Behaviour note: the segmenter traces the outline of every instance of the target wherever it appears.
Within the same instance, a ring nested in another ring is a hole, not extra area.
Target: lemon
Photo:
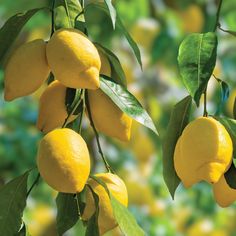
[[[129,140],[131,131],[132,120],[130,117],[120,110],[120,108],[114,104],[112,100],[103,92],[99,89],[95,91],[88,91],[88,95],[90,106],[91,113],[94,124],[97,130],[103,133],[108,136],[113,137],[125,142]]]
[[[50,131],[54,129],[62,126],[64,122],[68,115],[65,103],[66,93],[66,87],[61,83],[59,81],[55,80],[49,85],[43,93],[40,98],[39,105],[39,112],[36,126],[37,126],[38,129],[44,133],[48,133]],[[69,119],[69,122],[73,121],[77,116],[73,115],[71,115]]]
[[[80,31],[76,29],[60,29],[54,33],[52,37],[47,45],[46,50],[47,57],[49,65],[55,77],[63,84],[68,87],[75,88],[79,88],[96,89],[100,87],[99,80],[99,73],[101,65],[100,57],[96,48],[92,42]]]
[[[231,188],[227,183],[225,179],[224,175],[223,175],[218,182],[213,185],[213,189],[214,197],[217,203],[222,207],[227,207],[230,205],[235,201],[236,201],[236,190]]]
[[[228,113],[232,118],[233,116],[234,102],[235,102],[236,98],[236,89],[232,90],[229,97],[227,101],[226,108]]]
[[[104,187],[99,184],[93,179],[89,179],[88,183],[92,188],[99,198],[99,210],[98,223],[100,234],[102,235],[108,231],[116,227],[117,223],[113,216],[113,212],[109,197]],[[122,204],[127,207],[128,203],[128,196],[126,187],[123,181],[116,175],[109,173],[102,173],[94,175],[103,181],[107,186],[112,196]],[[93,196],[92,195],[91,190],[87,189],[86,194],[86,204],[82,218],[87,221],[94,213],[95,209]]]
[[[174,158],[174,164],[177,174],[182,181],[185,187],[189,187],[198,182],[204,180],[210,183],[216,183],[220,178],[228,169],[232,161],[232,142],[230,137],[224,126],[214,119],[209,117],[200,117],[187,125],[178,141],[175,149]]]
[[[111,137],[119,138],[121,141],[128,141],[130,138],[130,134],[132,119],[122,112],[104,92],[100,89],[96,90],[88,90],[88,94],[91,112],[93,121],[97,130]],[[107,57],[99,50],[99,54],[101,59],[101,67],[100,74],[108,75],[110,78],[111,74],[111,70],[110,63]]]
[[[46,43],[42,39],[38,39],[33,41],[26,43],[22,45],[14,51],[7,64],[5,70],[4,81],[5,85],[4,94],[4,98],[7,102],[17,98],[28,95],[36,91],[43,83],[48,77],[50,72],[49,65],[48,67],[46,56]]]
[[[86,144],[82,137],[79,134],[72,130],[67,128],[57,129],[50,132],[41,140],[39,147],[37,158],[37,163],[39,171],[43,179],[54,189],[60,192],[69,193],[76,193],[82,191],[88,178],[90,170],[90,161],[88,149]]]

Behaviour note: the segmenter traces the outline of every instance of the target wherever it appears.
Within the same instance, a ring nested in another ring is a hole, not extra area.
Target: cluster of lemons
[[[213,185],[214,196],[217,203],[222,207],[226,207],[233,203],[236,199],[236,190],[230,188],[225,179],[224,174],[229,168],[232,162],[233,150],[233,145],[229,134],[223,125],[212,117],[201,117],[187,124],[182,134],[179,138],[176,145],[174,155],[174,166],[177,174],[187,189],[196,183],[204,180]]]
[[[98,223],[101,236],[112,228],[116,228],[117,224],[114,218],[109,197],[105,189],[93,179],[89,179],[90,169],[90,158],[87,145],[81,135],[69,128],[61,128],[68,115],[67,109],[65,104],[66,92],[67,87],[79,89],[87,89],[93,123],[97,130],[111,137],[117,138],[122,141],[128,141],[130,138],[130,134],[132,119],[122,112],[112,101],[107,95],[100,90],[99,74],[104,74],[111,77],[111,68],[109,60],[102,52],[98,51],[94,44],[81,31],[74,29],[60,29],[55,32],[47,43],[43,39],[38,39],[24,44],[15,50],[10,57],[6,66],[5,73],[5,83],[4,98],[8,101],[31,94],[37,90],[47,79],[51,72],[54,76],[55,80],[47,87],[40,97],[39,106],[39,113],[37,123],[37,128],[45,134],[40,143],[37,158],[37,163],[39,171],[43,179],[54,189],[60,192],[67,193],[80,193],[85,187],[87,183],[99,197],[99,210]],[[126,207],[128,203],[127,190],[125,184],[117,175],[110,173],[100,173],[95,176],[102,180],[107,186],[113,196],[121,203]],[[86,205],[82,217],[86,222],[94,214],[95,208],[93,196],[89,187],[86,187]],[[71,115],[69,121],[75,120],[78,115]]]

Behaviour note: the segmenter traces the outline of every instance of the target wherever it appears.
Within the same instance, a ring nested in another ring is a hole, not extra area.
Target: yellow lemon
[[[232,161],[232,141],[229,135],[224,126],[214,119],[209,117],[200,117],[187,125],[178,141],[175,149],[174,158],[174,164],[177,174],[182,181],[185,187],[189,187],[198,182],[204,180],[210,183],[215,183],[219,180],[223,173],[225,173],[229,167]]]
[[[63,84],[56,80],[49,85],[43,93],[40,98],[39,105],[39,112],[36,126],[37,126],[38,129],[44,133],[48,133],[50,131],[54,129],[62,126],[64,122],[68,115],[65,103],[66,93],[66,88]],[[73,121],[77,116],[73,115],[69,117],[69,122]]]
[[[43,83],[48,77],[50,72],[49,65],[48,67],[46,56],[46,43],[42,39],[38,39],[33,41],[26,43],[17,48],[10,58],[6,66],[5,70],[4,81],[5,85],[4,94],[4,98],[7,102],[17,98],[28,95],[36,91]]]
[[[204,17],[203,13],[201,9],[198,5],[193,4],[189,6],[185,10],[180,12],[180,16],[183,22],[183,27],[185,32],[192,33],[197,32],[201,32],[202,29],[204,25]]]
[[[43,179],[54,189],[60,192],[69,193],[76,193],[82,191],[88,178],[90,170],[90,161],[88,149],[86,144],[82,137],[79,134],[72,130],[67,128],[57,129],[50,132],[41,140],[39,147],[37,158],[37,163],[39,171]]]
[[[218,182],[213,185],[213,189],[214,197],[217,203],[222,207],[227,207],[230,205],[235,201],[236,201],[236,190],[231,188],[227,183],[225,179],[224,175],[223,175]]]
[[[101,65],[100,57],[96,48],[92,42],[80,31],[76,29],[60,29],[54,33],[48,44],[47,43],[46,51],[48,62],[51,69],[56,78],[67,87],[75,88],[79,88],[96,89],[100,87],[99,80],[99,73]]]
[[[103,133],[108,136],[116,138],[122,141],[128,141],[130,138],[130,134],[132,122],[132,120],[130,117],[120,110],[120,108],[114,104],[112,100],[104,93],[99,89],[95,91],[88,91],[88,95],[90,106],[91,113],[94,124],[97,130]]]
[[[89,179],[88,183],[92,188],[99,198],[99,210],[98,223],[100,234],[102,235],[108,231],[116,227],[117,223],[113,216],[113,212],[109,197],[104,187],[99,184],[93,179]],[[113,196],[117,200],[122,204],[127,207],[128,203],[128,196],[126,187],[123,181],[116,175],[109,173],[102,173],[94,175],[103,181],[107,186],[110,192]],[[83,214],[82,219],[87,220],[93,215],[95,211],[94,200],[92,195],[91,190],[87,189],[86,194],[86,205]]]
[[[128,141],[130,138],[130,132],[132,121],[133,120],[120,110],[106,94],[102,92],[103,91],[99,89],[95,91],[88,90],[88,94],[92,118],[96,128],[101,132],[109,136],[117,138],[123,141]],[[111,76],[111,69],[109,61],[107,57],[99,50],[99,54],[101,59],[101,67],[100,74],[105,74],[103,75]]]

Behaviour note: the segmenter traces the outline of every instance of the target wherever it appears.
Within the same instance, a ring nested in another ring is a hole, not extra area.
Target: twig
[[[86,90],[85,97],[85,101],[88,114],[88,116],[90,121],[91,127],[92,127],[95,134],[96,142],[97,142],[98,150],[103,160],[105,166],[108,172],[113,172],[104,155],[101,147],[99,139],[99,135],[95,127],[92,117],[89,101],[87,92]]]
[[[220,13],[222,5],[223,0],[219,0],[219,3],[216,15],[216,20],[214,28],[213,32],[214,31],[215,32],[216,31],[218,26],[219,26],[219,21]]]
[[[39,172],[36,178],[28,191],[26,196],[27,198],[35,186],[38,182],[40,178],[40,175]]]
[[[203,116],[206,117],[208,116],[207,107],[207,87],[204,92],[204,109]]]
[[[54,14],[55,0],[53,0],[52,7],[51,12],[52,10],[51,23],[51,34],[50,36],[51,38],[55,30],[54,18]]]
[[[64,122],[62,126],[62,128],[66,127],[66,126],[68,123],[69,119],[74,113],[80,104],[81,100],[82,102],[82,97],[83,91],[82,89],[78,100],[75,104],[73,108],[69,113]]]

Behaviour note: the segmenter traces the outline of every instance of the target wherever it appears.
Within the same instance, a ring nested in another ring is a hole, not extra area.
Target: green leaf
[[[106,4],[109,11],[112,22],[113,27],[115,30],[116,20],[116,11],[112,4],[112,1],[110,0],[104,0],[105,4]]]
[[[225,178],[227,183],[228,184],[230,188],[236,189],[236,169],[233,162],[232,163],[230,167],[226,173],[224,175]]]
[[[140,228],[135,219],[125,206],[124,206],[118,201],[113,197],[105,183],[100,179],[95,176],[89,176],[101,185],[103,186],[110,198],[111,204],[113,211],[114,216],[122,232],[127,236],[133,236],[133,235],[137,236],[141,236],[145,235],[144,231]]]
[[[81,4],[80,4],[78,0],[57,0],[55,1],[54,14],[55,14],[54,18],[55,28],[56,30],[62,28],[74,28],[77,23],[77,27],[78,26],[77,21],[84,22],[84,18],[83,14],[80,14],[82,10]],[[79,17],[76,16],[80,15],[79,16]]]
[[[221,117],[214,117],[225,127],[229,134],[233,143],[233,157],[236,158],[236,120],[234,120],[229,118],[223,117],[225,118]]]
[[[26,227],[24,221],[20,230],[16,235],[17,236],[26,236]]]
[[[78,209],[76,201],[73,194],[63,193],[59,193],[56,199],[57,209],[57,230],[59,235],[63,235],[64,233],[75,225],[79,218]]]
[[[122,67],[120,62],[117,56],[112,52],[108,49],[97,43],[95,43],[96,47],[103,53],[107,56],[110,63],[112,67],[112,73],[114,70],[115,74],[116,75],[112,76],[112,80],[117,83],[124,86],[125,87],[127,87],[126,79],[125,74]]]
[[[91,191],[93,196],[96,208],[95,212],[94,213],[90,219],[89,219],[86,232],[85,236],[92,236],[99,235],[98,217],[99,213],[99,198],[98,196],[94,191],[90,185],[88,185],[89,190]]]
[[[189,118],[191,110],[192,101],[191,96],[188,96],[175,105],[172,111],[166,134],[163,141],[163,174],[165,182],[173,199],[174,199],[175,190],[176,190],[180,182],[180,180],[175,171],[173,157],[174,159],[174,152],[177,141],[180,136],[181,136],[182,132],[186,126],[189,122]]]
[[[154,124],[152,120],[148,114],[138,101],[127,89],[122,86],[111,81],[110,81],[109,77],[105,76],[101,77],[100,78],[100,88],[105,94],[109,96],[114,103],[125,113],[129,116],[150,129],[158,135],[158,133]]]
[[[235,97],[233,109],[233,116],[235,120],[236,118],[236,97]]]
[[[119,27],[122,32],[126,38],[134,53],[142,69],[142,63],[140,51],[137,45],[130,35],[128,31],[127,31],[120,18],[118,14],[117,13],[116,20],[116,26]],[[93,2],[86,6],[86,8],[93,7],[97,8],[97,9],[101,10],[107,14],[107,15],[111,15],[110,14],[107,8],[103,3]]]
[[[202,94],[205,90],[208,82],[215,66],[216,61],[217,49],[217,38],[216,34],[212,32],[207,33],[203,34],[194,33],[187,36],[181,44],[179,50],[178,61],[179,67],[183,82],[188,91],[193,98],[197,105],[199,107],[199,102]]]
[[[26,173],[12,180],[5,185],[0,189],[0,229],[1,235],[16,235],[19,231],[21,229],[22,221],[23,211],[26,205],[27,191],[27,184],[28,176],[29,172],[27,171]]]
[[[229,87],[227,83],[219,79],[216,80],[221,84],[221,100],[217,107],[217,110],[215,115],[220,115],[222,111],[222,109],[229,96]]]
[[[7,52],[14,42],[25,24],[29,21],[32,16],[40,10],[45,9],[43,8],[37,8],[28,11],[24,13],[19,13],[9,18],[5,23],[0,30],[0,64],[2,63],[5,56]]]
[[[122,232],[127,236],[134,236],[132,235],[139,236],[143,236],[145,235],[144,231],[140,228],[132,214],[128,211],[128,209],[113,197],[111,193],[110,196],[110,198],[114,216]]]

